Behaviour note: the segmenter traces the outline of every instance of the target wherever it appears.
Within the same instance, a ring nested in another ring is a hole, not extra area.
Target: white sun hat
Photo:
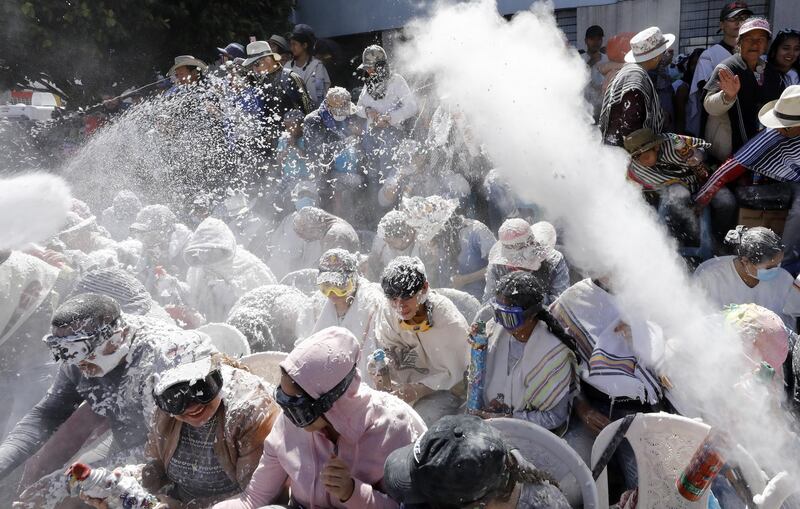
[[[650,27],[636,34],[630,41],[631,50],[625,55],[624,60],[629,63],[638,63],[645,62],[667,51],[675,41],[676,38],[674,34],[663,34],[660,28],[656,27]]]
[[[765,127],[772,128],[784,128],[800,126],[800,85],[793,85],[786,88],[781,95],[779,99],[771,101],[763,106],[759,113],[759,120]]]

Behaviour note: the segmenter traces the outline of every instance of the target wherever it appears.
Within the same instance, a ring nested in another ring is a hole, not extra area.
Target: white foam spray
[[[675,246],[633,185],[626,181],[626,155],[622,149],[602,146],[599,132],[592,125],[582,93],[589,74],[577,51],[567,46],[563,33],[557,28],[550,3],[540,2],[508,21],[498,15],[494,0],[440,4],[428,18],[413,23],[408,30],[410,40],[398,48],[399,66],[404,73],[433,76],[436,96],[465,113],[476,139],[483,143],[491,159],[522,197],[543,206],[547,218],[564,226],[567,256],[584,270],[598,275],[612,273],[621,306],[631,314],[660,324],[669,340],[660,370],[680,389],[683,410],[692,417],[701,414],[708,423],[726,428],[771,474],[787,469],[797,480],[796,439],[787,425],[788,416],[770,410],[766,399],[745,402],[731,389],[752,366],[746,366],[739,341],[709,316],[715,310],[692,286],[682,261],[675,253]]]
[[[22,248],[29,244],[45,240],[57,232],[64,223],[71,204],[70,190],[64,180],[57,176],[40,173],[33,173],[0,179],[0,250]]]

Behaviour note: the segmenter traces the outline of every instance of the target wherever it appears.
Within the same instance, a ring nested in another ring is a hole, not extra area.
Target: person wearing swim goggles
[[[251,479],[243,496],[216,505],[214,509],[243,509],[277,504],[286,508],[286,502],[281,500],[288,485],[291,495],[290,507],[388,507],[393,504],[382,491],[383,461],[396,449],[412,443],[424,430],[424,424],[409,406],[362,383],[360,371],[357,367],[361,353],[361,345],[354,334],[342,327],[328,327],[312,335],[297,345],[280,364],[281,380],[275,391],[275,398],[282,411],[265,443],[261,464]]]
[[[483,408],[477,415],[484,418],[509,417],[524,419],[562,435],[566,430],[573,398],[577,390],[577,343],[550,313],[544,303],[545,295],[535,275],[529,272],[517,271],[502,277],[498,283],[495,298],[491,303],[495,318],[487,323],[488,346],[487,351]]]
[[[113,318],[109,318],[103,323],[88,323],[79,328],[74,324],[53,327],[52,333],[44,336],[43,340],[50,350],[56,362],[62,362],[66,365],[73,365],[78,367],[83,375],[90,377],[101,377],[116,368],[129,352],[131,345],[127,327],[122,317],[119,315]]]
[[[382,275],[381,284],[387,304],[378,319],[376,330],[377,344],[388,354],[390,377],[394,384],[391,392],[413,406],[427,423],[435,422],[438,418],[455,413],[462,401],[459,395],[468,356],[468,345],[464,338],[468,336],[468,324],[453,303],[444,296],[430,289],[423,262],[417,257],[399,256],[388,264]]]

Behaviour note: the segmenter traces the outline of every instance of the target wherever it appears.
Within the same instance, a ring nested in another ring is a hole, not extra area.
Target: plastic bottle
[[[392,391],[392,383],[388,364],[386,360],[386,355],[384,349],[377,349],[372,355],[374,363],[376,389],[381,391],[388,392]]]
[[[123,473],[119,470],[110,471],[104,468],[94,468],[82,463],[75,463],[67,470],[68,480],[68,488],[71,493],[77,493],[76,487],[80,489],[80,493],[92,498],[104,499],[108,502],[110,507],[120,507],[124,509],[154,509],[162,505],[155,496],[146,492],[134,477]]]
[[[473,334],[470,335],[469,342],[471,346],[471,353],[467,379],[468,381],[467,408],[468,413],[475,414],[479,412],[483,409],[483,399],[485,380],[486,362],[488,339],[486,335],[486,324],[482,321],[477,321],[473,327]]]
[[[694,453],[689,464],[678,477],[676,481],[676,487],[681,496],[690,501],[696,501],[701,499],[723,467],[725,462],[720,450],[726,447],[726,440],[722,434],[712,429]]]

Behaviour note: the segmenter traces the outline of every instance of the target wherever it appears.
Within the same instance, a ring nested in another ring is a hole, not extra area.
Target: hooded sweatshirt
[[[361,383],[361,374],[357,372],[348,389],[324,416],[340,435],[336,446],[321,432],[308,432],[293,425],[285,415],[280,415],[266,441],[260,464],[242,497],[215,505],[214,509],[254,509],[274,502],[282,493],[287,480],[295,502],[307,509],[324,508],[395,508],[399,505],[380,491],[385,460],[390,453],[415,441],[426,429],[420,418],[407,404],[388,394],[376,391]],[[296,347],[280,365],[294,381],[313,398],[318,398],[338,384],[359,361],[360,346],[351,332],[339,327],[330,327],[317,333]],[[349,465],[355,488],[349,500],[341,502],[328,494],[320,478],[321,471],[333,454],[335,446],[339,458]]]
[[[225,254],[222,259],[211,263],[193,266],[188,271],[187,280],[190,290],[189,300],[196,309],[204,314],[208,321],[224,321],[228,312],[239,298],[248,291],[263,285],[276,283],[275,277],[265,264],[246,250],[237,245],[233,233],[225,223],[215,218],[207,218],[198,227],[188,242],[184,252],[187,259],[194,253],[209,253],[215,250],[220,250]]]
[[[362,348],[361,359],[358,367],[364,374],[369,356],[376,350],[375,331],[375,325],[380,317],[381,304],[384,299],[382,291],[378,285],[363,278],[359,278],[357,290],[353,297],[353,302],[343,317],[338,317],[334,303],[329,299],[327,299],[311,331],[299,330],[301,338],[320,331],[328,327],[337,326],[345,328],[354,334]],[[305,320],[304,325],[311,325],[310,320]]]

